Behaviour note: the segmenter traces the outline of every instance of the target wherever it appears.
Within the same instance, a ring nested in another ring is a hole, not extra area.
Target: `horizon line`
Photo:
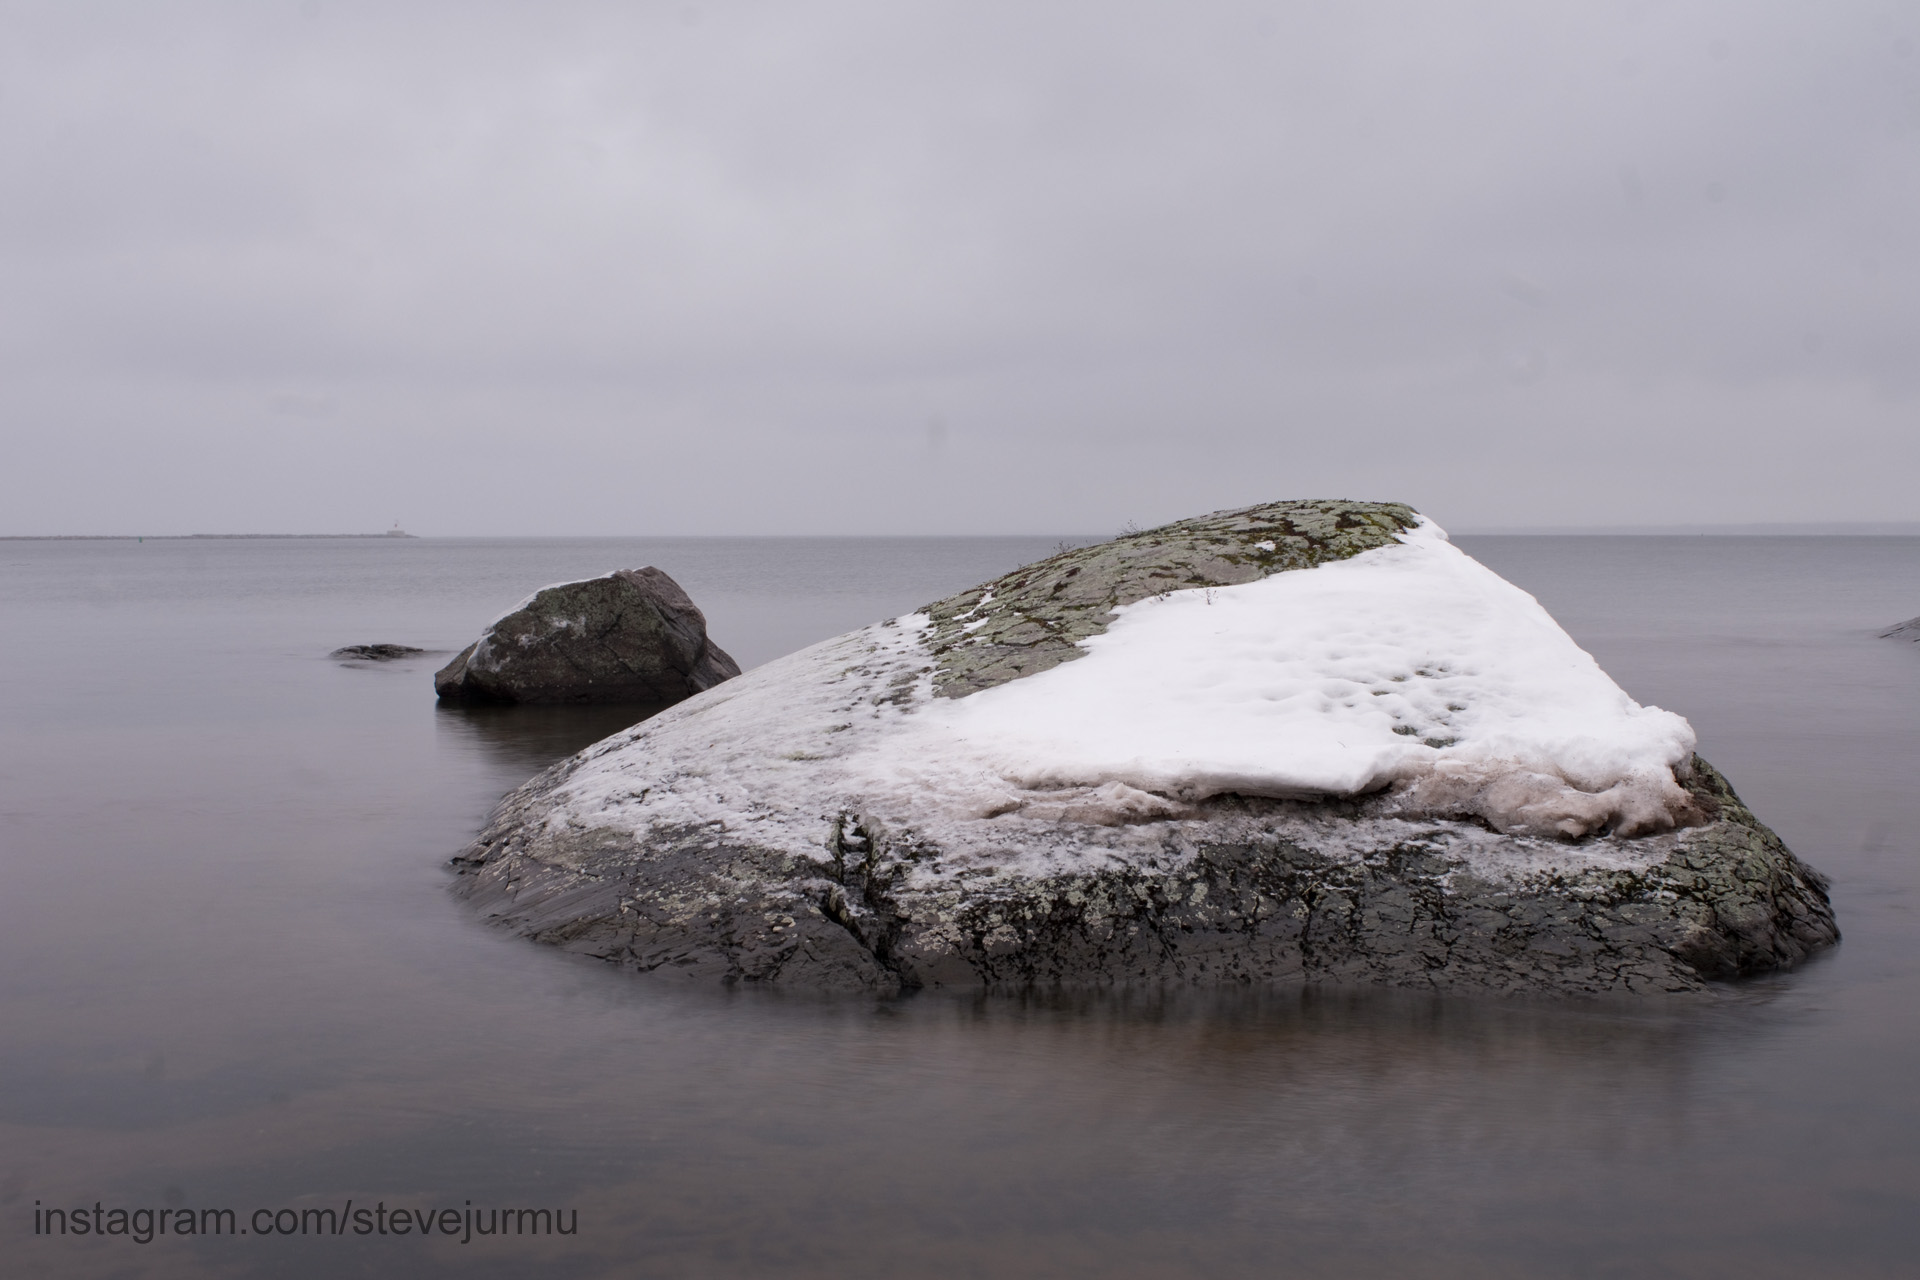
[[[1112,539],[1127,531],[1104,534],[1014,531],[991,533],[809,533],[725,534],[635,533],[623,534],[471,534],[431,535],[380,533],[203,533],[181,534],[0,534],[0,541],[366,540],[399,541],[518,538],[529,540],[599,538],[923,538],[1056,537]],[[1920,520],[1906,521],[1804,521],[1574,525],[1467,525],[1448,529],[1453,537],[1526,536],[1920,536]]]

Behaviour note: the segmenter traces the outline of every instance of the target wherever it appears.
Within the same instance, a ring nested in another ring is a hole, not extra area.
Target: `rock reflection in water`
[[[442,704],[436,707],[435,725],[442,739],[462,749],[479,749],[500,765],[523,771],[529,776],[603,738],[657,714],[667,705],[624,704],[594,705]]]

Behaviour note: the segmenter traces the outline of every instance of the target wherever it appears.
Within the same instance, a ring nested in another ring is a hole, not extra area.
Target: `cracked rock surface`
[[[624,702],[664,705],[675,703],[739,674],[737,663],[708,639],[704,616],[674,580],[658,568],[648,567],[545,588],[491,625],[483,636],[435,674],[436,693],[443,701],[513,703]]]
[[[1285,503],[1209,516],[1058,555],[927,608],[921,624],[878,624],[783,659],[557,764],[506,798],[478,839],[455,859],[458,891],[487,917],[529,938],[635,968],[699,981],[847,991],[994,990],[1120,985],[1359,984],[1570,994],[1703,994],[1711,981],[1788,968],[1839,939],[1824,882],[1747,809],[1721,774],[1696,756],[1681,781],[1692,797],[1693,824],[1629,839],[1605,832],[1574,840],[1498,831],[1471,817],[1409,817],[1389,793],[1315,801],[1224,795],[1177,805],[1146,793],[1062,795],[1060,803],[974,819],[936,821],[930,811],[886,809],[825,783],[849,740],[929,706],[1071,660],[1075,640],[1102,630],[1115,607],[1162,591],[1241,583],[1382,547],[1417,517],[1390,504]]]

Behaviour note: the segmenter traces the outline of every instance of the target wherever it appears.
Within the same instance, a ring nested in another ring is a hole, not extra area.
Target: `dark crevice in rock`
[[[903,991],[920,985],[912,975],[902,972],[893,951],[902,926],[899,911],[890,891],[901,864],[889,856],[881,832],[862,823],[856,815],[842,813],[833,820],[827,844],[831,880],[819,901],[820,911],[849,934],[881,970],[894,976]]]

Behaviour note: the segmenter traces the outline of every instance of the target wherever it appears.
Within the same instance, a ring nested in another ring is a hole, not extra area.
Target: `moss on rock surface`
[[[1415,525],[1418,515],[1404,504],[1320,500],[1271,503],[1194,518],[1060,553],[923,608],[933,622],[928,644],[936,660],[934,690],[937,696],[960,697],[1042,671],[1082,655],[1079,642],[1106,629],[1116,608],[1173,590],[1240,585],[1283,571],[1307,568],[1391,544],[1398,533]]]

